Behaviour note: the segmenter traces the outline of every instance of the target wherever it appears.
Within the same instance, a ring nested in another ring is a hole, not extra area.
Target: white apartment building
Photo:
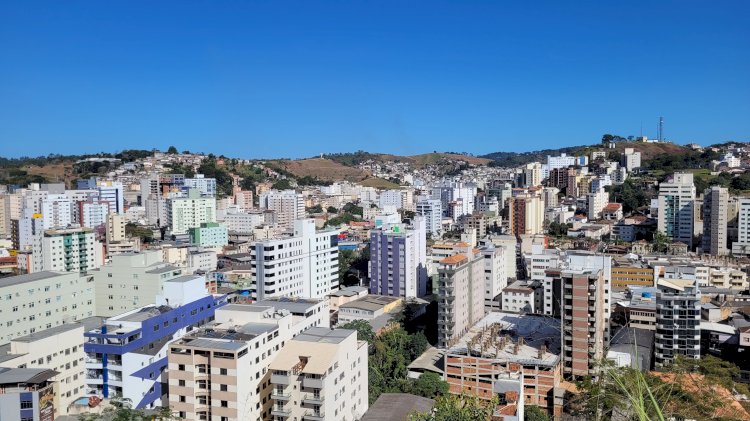
[[[207,178],[202,174],[195,174],[195,178],[184,178],[184,187],[188,189],[196,189],[204,196],[216,196],[217,191],[216,182],[216,178]]]
[[[716,186],[712,186],[704,192],[703,213],[703,229],[702,242],[701,246],[703,253],[714,255],[727,255],[729,252],[727,245],[728,227],[728,211],[729,193],[727,188]]]
[[[314,219],[304,219],[294,221],[294,232],[292,237],[265,240],[254,243],[250,250],[253,264],[252,273],[255,282],[251,289],[252,298],[259,300],[269,297],[290,297],[321,298],[338,289],[338,238],[339,230],[328,230],[316,232]]]
[[[44,231],[41,250],[34,250],[34,261],[41,260],[43,270],[66,272],[85,272],[100,267],[103,261],[103,252],[101,243],[97,241],[95,233],[89,228],[75,228],[71,229],[57,229]]]
[[[52,379],[56,382],[54,404],[56,416],[67,415],[69,406],[77,399],[86,395],[85,386],[86,373],[84,363],[84,326],[79,323],[66,323],[11,340],[7,354],[0,354],[0,366],[37,369],[41,368],[54,370],[59,373]]]
[[[692,173],[675,173],[670,181],[663,182],[659,186],[659,190],[658,205],[659,209],[658,216],[658,230],[665,234],[670,238],[688,245],[688,249],[692,247],[694,216],[694,205],[696,194]]]
[[[391,206],[396,207],[394,208],[399,209],[404,208],[405,190],[385,190],[380,193],[379,198],[379,208],[385,208]]]
[[[750,198],[738,198],[737,201],[738,212],[737,220],[738,230],[737,237],[738,241],[732,243],[732,255],[750,255]]]
[[[477,192],[477,186],[470,183],[447,183],[449,185],[439,186],[432,189],[432,197],[441,200],[441,206],[444,216],[452,216],[456,220],[463,215],[472,214],[474,210],[475,197]],[[449,215],[449,210],[452,206],[452,202],[457,208],[453,215]]]
[[[395,296],[406,298],[420,297],[426,295],[427,282],[426,229],[423,217],[416,217],[412,226],[407,226],[403,224],[387,224],[378,229],[371,230],[370,235],[371,254],[369,263],[370,285],[370,293],[378,295]]]
[[[168,200],[167,212],[172,234],[185,234],[191,228],[199,227],[203,223],[216,222],[216,201],[215,197],[207,197],[201,196],[199,191],[194,189],[189,189],[187,197],[176,197]]]
[[[319,328],[314,328],[290,340],[275,357],[269,367],[271,371],[272,402],[271,415],[273,420],[359,420],[368,409],[368,347],[366,341],[358,341],[356,331],[343,329],[332,330]]]
[[[71,323],[94,315],[94,285],[92,276],[75,273],[60,273],[43,271],[35,273],[4,278],[0,285],[0,318],[0,345],[5,344],[16,338],[49,329],[67,323]]]
[[[101,202],[95,199],[95,200],[84,202],[77,202],[78,211],[80,226],[90,228],[95,228],[105,224],[110,210],[109,204],[106,202]]]
[[[64,194],[48,194],[41,202],[41,212],[45,229],[60,228],[64,228],[69,226],[74,223],[73,216],[73,202],[69,197]]]
[[[596,191],[587,194],[587,200],[588,218],[591,220],[595,219],[599,219],[603,210],[609,201],[608,193],[604,189],[600,189]]]
[[[227,212],[223,221],[227,227],[229,232],[240,233],[251,233],[256,227],[265,223],[265,217],[263,212]]]
[[[162,286],[164,282],[182,276],[182,269],[171,265],[163,261],[161,252],[157,250],[150,250],[139,253],[128,253],[111,256],[111,262],[89,273],[93,276],[96,311],[97,316],[108,317],[117,315],[155,302],[156,297],[162,292]]]
[[[124,202],[124,188],[123,183],[107,180],[97,182],[97,189],[99,193],[99,200],[102,201],[107,202],[109,206],[109,212],[121,214],[125,213]]]
[[[276,218],[276,222],[278,226],[286,229],[290,229],[294,228],[294,222],[299,219],[305,218],[305,206],[303,194],[298,193],[294,190],[286,190],[282,191],[274,190],[270,190],[261,194],[259,198],[259,205],[261,209],[268,209],[274,211]]]
[[[373,187],[361,187],[359,191],[359,201],[362,203],[374,203],[378,201],[378,197],[379,195],[378,190]]]
[[[416,206],[416,213],[424,218],[427,232],[432,234],[433,238],[439,238],[442,232],[442,217],[443,213],[442,208],[442,202],[438,199],[423,198],[418,200]]]
[[[187,255],[187,266],[189,274],[200,270],[206,272],[216,270],[217,266],[217,255],[215,251],[209,250],[201,251],[195,250],[197,251],[189,251]]]
[[[485,294],[484,297],[485,309],[488,310],[499,307],[496,299],[507,285],[509,277],[515,277],[515,264],[512,266],[513,272],[509,272],[511,268],[505,266],[509,259],[509,254],[511,259],[515,260],[515,248],[509,249],[504,246],[496,246],[491,243],[480,249],[484,259]]]
[[[625,148],[624,153],[622,157],[621,165],[628,171],[626,172],[631,172],[641,166],[641,152],[636,151],[632,148]]]
[[[276,301],[271,300],[249,305],[229,304],[216,310],[214,323],[197,330],[170,345],[168,359],[169,381],[169,406],[183,419],[221,421],[266,420],[271,419],[272,392],[270,364],[293,337],[316,326],[329,330],[329,318],[327,302],[314,300]]]

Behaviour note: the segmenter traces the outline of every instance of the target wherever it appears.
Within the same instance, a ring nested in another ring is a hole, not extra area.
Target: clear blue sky
[[[750,1],[631,1],[517,2],[516,6],[499,1],[259,1],[70,1],[3,1],[0,5],[0,156],[116,151],[127,148],[177,148],[243,157],[303,157],[325,152],[365,150],[406,154],[434,151],[465,151],[478,154],[496,151],[519,151],[597,142],[603,133],[638,135],[642,123],[645,135],[654,136],[659,115],[664,115],[666,137],[681,143],[750,139]]]

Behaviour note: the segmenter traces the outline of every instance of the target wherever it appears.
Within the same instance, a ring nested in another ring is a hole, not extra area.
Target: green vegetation
[[[720,154],[707,149],[702,152],[690,150],[686,149],[683,153],[677,154],[664,154],[658,155],[648,160],[642,161],[642,166],[649,170],[659,171],[662,174],[668,175],[676,171],[690,169],[709,168],[712,160],[720,160]]]
[[[537,406],[533,405],[526,405],[524,409],[524,421],[550,421],[550,418],[546,411],[543,410]]]
[[[532,162],[546,162],[547,156],[559,156],[562,152],[572,156],[581,154],[587,147],[578,146],[576,147],[567,147],[556,149],[547,149],[521,153],[513,152],[496,152],[480,156],[482,158],[492,159],[492,161],[489,166],[505,168],[522,166]]]
[[[371,405],[383,393],[410,393],[430,398],[446,394],[449,386],[437,375],[427,376],[423,375],[416,380],[407,377],[407,366],[428,348],[429,344],[422,333],[410,335],[401,327],[393,328],[376,336],[371,327],[366,321],[357,320],[338,327],[340,328],[357,330],[358,340],[365,340],[370,344],[369,349],[370,354],[368,360],[369,368],[369,401]]]
[[[606,188],[609,193],[610,201],[620,203],[623,205],[623,212],[626,214],[633,212],[649,203],[649,198],[642,188],[638,188],[632,179],[628,177],[623,184],[619,185],[607,186]]]
[[[153,241],[153,231],[149,228],[144,227],[133,223],[127,223],[125,227],[125,231],[127,236],[132,237],[136,237],[140,238],[143,243],[148,243]]]
[[[197,170],[197,173],[202,174],[207,178],[216,178],[217,197],[223,197],[230,196],[232,193],[233,180],[227,168],[218,165],[216,158],[212,155],[209,155],[201,164]]]
[[[278,190],[283,190],[292,189],[293,187],[289,179],[287,178],[283,178],[277,180],[273,183],[272,188]]]
[[[307,207],[305,208],[306,212],[314,214],[317,213],[323,213],[323,209],[321,205],[319,204],[317,204],[311,207]]]
[[[345,204],[342,208],[343,211],[349,213],[356,215],[363,216],[363,208],[360,206],[356,205],[350,202]]]
[[[603,420],[618,419],[649,420],[686,419],[738,419],[733,414],[731,403],[731,392],[747,393],[747,385],[735,383],[732,378],[738,373],[738,368],[731,363],[708,355],[698,360],[678,358],[672,366],[662,373],[645,372],[627,367],[622,368],[614,367],[611,361],[603,361],[600,366],[603,374],[597,378],[587,377],[577,383],[579,394],[571,400],[569,409],[572,414],[591,419]],[[720,393],[714,387],[726,388],[727,393]],[[737,410],[740,415],[747,416],[742,410]]]
[[[48,181],[45,177],[38,175],[31,175],[25,170],[18,168],[0,168],[0,184],[26,186],[31,183],[45,183]]]
[[[343,325],[337,327],[342,329],[357,330],[357,336],[358,340],[362,340],[367,342],[371,347],[375,339],[375,334],[371,326],[367,321],[363,320],[354,320],[350,322]]]
[[[327,220],[324,226],[338,227],[344,224],[348,224],[353,221],[357,221],[361,219],[359,216],[348,213],[341,213],[336,216]]]
[[[567,235],[568,229],[572,227],[567,224],[563,223],[558,223],[554,221],[549,223],[548,230],[548,234],[552,236],[558,237],[562,237]]]
[[[169,168],[171,173],[176,174],[184,174],[186,178],[192,178],[195,176],[195,172],[192,166],[183,165],[178,163],[171,163],[166,165],[167,168]]]
[[[169,154],[178,154],[178,151],[176,147],[174,146],[170,146],[167,151],[166,153]]]
[[[409,421],[473,421],[490,420],[498,403],[497,396],[491,400],[484,400],[475,396],[467,395],[455,396],[457,395],[445,395],[436,397],[436,402],[432,412],[410,414]]]
[[[113,398],[108,402],[112,405],[105,409],[99,414],[90,413],[78,415],[78,420],[83,421],[144,421],[167,420],[175,420],[179,419],[173,415],[171,409],[167,407],[158,407],[155,409],[146,411],[142,410],[133,409],[129,399]]]

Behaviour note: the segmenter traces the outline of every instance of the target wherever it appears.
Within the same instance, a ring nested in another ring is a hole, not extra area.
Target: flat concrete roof
[[[377,295],[369,295],[341,305],[340,309],[351,308],[372,311],[376,311],[381,309],[388,305],[401,300],[400,297],[385,296]]]
[[[349,286],[351,287],[346,287],[336,291],[330,293],[329,296],[338,297],[348,297],[355,296],[364,291],[368,291],[368,288],[359,286]]]
[[[383,393],[379,397],[370,407],[361,419],[361,421],[405,421],[409,419],[410,414],[417,412],[422,413],[431,411],[435,404],[434,400],[410,394],[400,393]]]
[[[277,310],[287,310],[294,314],[303,314],[320,303],[320,300],[308,299],[293,299],[283,297],[279,298],[271,298],[258,301],[253,304],[268,307],[273,307]]]
[[[31,334],[16,338],[11,341],[18,342],[26,342],[28,343],[47,338],[66,332],[76,329],[80,328],[84,328],[84,325],[80,323],[67,323],[61,325],[35,332]]]
[[[62,272],[42,271],[29,274],[25,274],[16,276],[1,278],[0,281],[0,287],[4,287],[16,285],[43,280],[65,275],[69,275],[72,273]]]
[[[481,355],[485,358],[517,362],[521,364],[535,364],[549,366],[553,366],[558,363],[561,345],[561,323],[559,319],[536,315],[522,315],[513,313],[491,312],[476,324],[452,347],[445,354],[452,354],[467,355],[471,343],[472,355]],[[541,357],[538,352],[543,345],[547,350]],[[493,326],[497,331],[497,335],[493,336],[491,330]],[[524,344],[516,346],[522,337]],[[482,352],[482,344],[487,345]]]

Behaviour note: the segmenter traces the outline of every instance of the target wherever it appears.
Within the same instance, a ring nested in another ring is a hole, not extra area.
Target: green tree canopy
[[[420,377],[413,381],[411,388],[411,393],[431,399],[436,397],[448,394],[449,390],[449,386],[447,382],[443,380],[441,376],[435,373],[429,372],[425,372]]]
[[[367,341],[371,345],[376,337],[371,325],[367,321],[363,320],[354,320],[338,327],[342,329],[348,329],[357,331],[357,336],[359,340]]]

